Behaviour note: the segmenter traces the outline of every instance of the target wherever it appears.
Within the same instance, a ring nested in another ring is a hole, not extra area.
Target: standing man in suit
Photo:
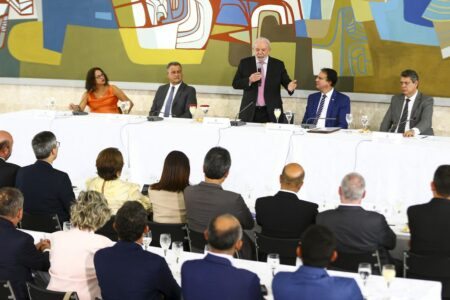
[[[291,80],[282,61],[269,56],[271,48],[269,39],[261,37],[256,39],[253,48],[255,56],[248,57],[241,60],[232,83],[234,89],[240,89],[244,90],[239,115],[240,119],[246,122],[266,123],[267,122],[277,122],[274,113],[274,109],[278,108],[283,112],[282,102],[280,90],[280,84],[288,91],[289,95],[293,94],[297,86],[296,80]],[[282,113],[281,121],[285,119]]]
[[[31,214],[57,214],[61,224],[66,221],[70,221],[70,205],[75,199],[70,179],[67,173],[54,169],[52,163],[57,159],[60,144],[53,133],[48,131],[43,131],[34,136],[32,140],[32,147],[37,160],[34,164],[21,168],[18,172],[16,178],[16,187],[21,190],[25,198],[24,207],[24,211]]]
[[[149,228],[147,224],[147,213],[141,203],[134,201],[127,201],[118,211],[113,225],[119,236],[119,240],[114,246],[102,249],[97,251],[94,256],[94,263],[99,284],[103,299],[113,300],[126,299],[142,300],[151,299],[160,299],[175,300],[180,299],[180,289],[173,276],[164,258],[149,251],[145,251],[142,247],[143,241],[143,234],[148,232]]]
[[[0,246],[0,280],[9,280],[11,284],[17,300],[24,300],[28,299],[26,281],[33,282],[31,270],[48,271],[50,265],[49,260],[49,253],[43,251],[50,248],[50,241],[44,240],[34,245],[33,237],[28,234],[16,229],[17,225],[22,220],[24,199],[21,192],[15,188],[5,187],[0,189]]]
[[[261,226],[263,235],[276,238],[300,238],[304,230],[310,225],[315,223],[315,219],[318,212],[318,205],[313,203],[298,199],[297,195],[303,184],[305,173],[303,167],[296,163],[290,163],[285,166],[280,177],[281,190],[275,195],[257,199],[255,207],[256,213],[256,221]]]
[[[303,264],[296,272],[279,272],[273,279],[272,286],[274,298],[278,300],[292,300],[296,299],[309,300],[323,299],[332,300],[362,300],[363,296],[355,280],[351,278],[329,276],[325,268],[337,258],[336,241],[332,233],[328,228],[318,225],[313,225],[306,230],[301,238],[302,242],[297,249],[297,254],[302,260]]]
[[[407,211],[408,219],[411,235],[411,252],[418,254],[425,255],[450,257],[450,239],[445,233],[450,232],[450,165],[441,165],[436,169],[431,186],[433,197],[428,203],[418,205],[410,206]]]
[[[323,68],[320,73],[316,76],[315,83],[316,81],[316,87],[319,91],[308,96],[307,105],[302,124],[312,124],[319,128],[328,127],[334,127],[349,128],[346,119],[346,114],[350,113],[350,101],[349,97],[335,90],[335,86],[338,80],[337,72],[335,70],[328,68]]]
[[[6,131],[0,130],[0,187],[15,187],[15,181],[17,172],[20,167],[12,163],[7,162],[8,158],[12,155],[13,142],[13,138],[10,133]]]
[[[402,133],[406,137],[410,137],[421,134],[422,135],[434,135],[432,127],[432,119],[434,98],[425,95],[418,91],[419,77],[417,73],[413,70],[406,70],[401,73],[400,81],[402,94],[393,96],[389,107],[384,117],[380,127],[380,131]]]
[[[182,118],[192,118],[189,107],[197,104],[196,91],[194,87],[189,86],[183,82],[182,65],[178,62],[170,62],[167,66],[167,76],[169,80],[169,84],[166,84],[159,87],[155,95],[152,106],[149,113],[150,116],[158,116]]]
[[[183,265],[181,273],[182,277],[182,291],[184,300],[236,299],[257,300],[263,300],[260,287],[260,281],[257,275],[247,270],[237,268],[233,266],[233,254],[242,247],[242,237],[243,233],[239,221],[233,216],[229,214],[223,214],[215,217],[211,220],[205,233],[205,237],[208,242],[209,248],[208,254],[203,259],[186,261]]]
[[[364,177],[357,173],[350,173],[344,177],[339,188],[339,194],[341,203],[336,209],[328,210],[318,214],[315,223],[328,227],[335,235],[337,242],[337,248],[338,252],[351,253],[361,253],[374,252],[375,250],[384,249],[390,250],[394,248],[396,243],[396,235],[389,226],[384,216],[379,213],[365,210],[361,207],[361,203],[366,194]]]

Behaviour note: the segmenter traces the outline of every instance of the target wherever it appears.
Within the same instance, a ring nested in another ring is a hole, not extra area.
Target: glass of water
[[[167,254],[167,250],[170,248],[171,242],[171,235],[166,233],[164,233],[160,235],[160,242],[161,248],[163,248],[164,252],[164,256],[165,258]]]
[[[291,111],[286,111],[285,114],[286,118],[288,122],[289,125],[293,117],[293,112]]]
[[[364,132],[367,131],[367,126],[369,122],[369,119],[367,115],[362,115],[361,118],[361,123],[363,127],[363,130]]]
[[[348,129],[351,129],[351,125],[353,121],[353,115],[351,113],[347,113],[349,114],[346,114],[346,120],[348,125]]]
[[[67,221],[63,223],[63,231],[67,232],[68,231],[72,228],[72,226],[71,222]]]
[[[174,241],[172,245],[172,249],[175,255],[176,259],[176,264],[179,264],[179,260],[183,251],[183,242],[181,241]]]
[[[279,254],[275,253],[269,253],[267,257],[267,262],[269,266],[270,267],[272,272],[272,276],[274,276],[278,267],[280,263],[280,261]]]
[[[151,231],[149,231],[145,233],[144,232],[143,239],[144,250],[147,250],[149,246],[151,243],[152,239],[152,235]]]
[[[363,285],[365,286],[368,279],[372,273],[371,266],[371,264],[369,263],[360,263],[358,267],[358,272],[360,276],[363,281]]]

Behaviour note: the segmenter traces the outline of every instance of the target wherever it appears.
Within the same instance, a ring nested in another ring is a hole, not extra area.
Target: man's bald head
[[[280,174],[280,179],[281,189],[288,190],[295,192],[298,192],[303,184],[304,179],[305,175],[305,172],[302,166],[296,163],[291,163],[286,165],[283,169],[281,176]]]
[[[3,130],[0,130],[0,157],[4,158],[6,160],[9,158],[12,152],[13,143],[13,139],[12,135],[8,132]]]
[[[240,247],[242,236],[242,228],[237,218],[230,214],[224,214],[215,217],[211,220],[208,226],[206,233],[206,238],[211,248],[217,252],[227,252],[234,253],[235,249]]]

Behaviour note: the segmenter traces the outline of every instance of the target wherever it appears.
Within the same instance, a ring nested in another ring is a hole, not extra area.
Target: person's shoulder
[[[334,288],[345,289],[354,289],[359,291],[359,289],[355,279],[346,277],[335,276],[332,276],[328,277],[330,282],[336,287]]]
[[[298,201],[299,205],[304,206],[308,208],[317,210],[319,206],[318,204],[304,200],[300,199]]]
[[[426,95],[420,92],[418,92],[418,96],[420,97],[422,101],[432,101],[435,99],[432,96]]]
[[[274,57],[270,56],[269,57],[269,61],[267,62],[271,63],[283,65],[284,63],[283,61]]]
[[[337,97],[337,98],[345,100],[350,100],[349,96],[343,93],[336,90],[335,89],[335,94]]]
[[[321,94],[321,92],[315,92],[313,93],[312,93],[308,95],[308,99],[318,98]]]

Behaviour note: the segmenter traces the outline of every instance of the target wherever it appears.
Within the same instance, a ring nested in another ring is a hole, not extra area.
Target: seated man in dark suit
[[[32,140],[32,147],[37,160],[34,164],[21,168],[18,172],[16,178],[16,187],[21,190],[24,195],[25,200],[24,205],[24,211],[31,214],[57,214],[61,224],[70,219],[70,205],[75,199],[70,179],[67,173],[54,169],[52,164],[58,155],[59,147],[59,143],[53,133],[48,131],[43,131],[34,136]]]
[[[433,197],[430,202],[424,204],[416,205],[409,207],[407,211],[409,224],[411,235],[411,252],[422,255],[445,256],[450,257],[450,240],[446,235],[450,230],[450,165],[441,165],[436,169],[431,185],[431,189],[433,193]]]
[[[48,252],[42,253],[45,249],[50,249],[50,242],[46,240],[34,245],[33,241],[33,237],[28,234],[16,229],[17,224],[21,221],[23,212],[23,205],[24,199],[22,193],[17,189],[8,187],[0,188],[0,280],[8,280],[10,281],[17,300],[23,300],[28,299],[27,289],[25,284],[27,281],[33,282],[31,270],[48,271],[50,265]]]
[[[209,248],[209,252],[203,259],[186,261],[181,268],[183,300],[238,299],[243,299],[250,300],[263,299],[260,287],[260,281],[257,275],[247,270],[235,268],[232,264],[234,252],[239,250],[242,245],[242,236],[243,232],[238,220],[233,216],[229,214],[224,214],[213,218],[209,224],[205,236],[208,242]]]
[[[346,114],[350,113],[350,101],[349,97],[335,90],[335,85],[338,79],[337,73],[335,70],[327,68],[323,68],[320,73],[316,77],[316,87],[319,91],[308,96],[307,105],[302,124],[312,124],[319,128],[328,127],[334,127],[349,128],[346,119]]]
[[[304,230],[310,225],[315,223],[315,219],[318,212],[318,205],[300,199],[296,196],[303,184],[305,174],[303,169],[299,164],[293,163],[284,166],[280,179],[281,190],[273,196],[265,197],[257,199],[255,207],[256,211],[256,221],[262,228],[262,234],[268,236],[278,238],[300,238]]]
[[[350,173],[343,178],[339,191],[341,203],[338,208],[319,213],[316,219],[316,223],[328,227],[335,235],[337,242],[337,248],[338,252],[353,253],[363,253],[372,252],[379,249],[385,249],[389,250],[394,248],[396,243],[396,236],[387,223],[385,217],[381,214],[376,212],[364,210],[361,206],[362,199],[365,197],[365,180],[359,173]]]
[[[304,232],[301,245],[297,249],[297,255],[303,260],[303,264],[296,272],[280,272],[274,276],[272,287],[274,298],[278,300],[292,300],[296,299],[309,300],[323,299],[332,300],[362,300],[363,296],[355,280],[351,278],[337,277],[330,277],[325,269],[329,263],[337,259],[336,245],[336,241],[331,231],[323,226],[317,225],[313,225]]]
[[[13,143],[13,139],[10,133],[6,131],[0,130],[0,187],[15,187],[15,181],[17,172],[20,167],[12,163],[7,162],[8,158],[11,156],[12,152]]]
[[[169,80],[169,84],[166,84],[159,87],[155,95],[152,106],[149,113],[150,116],[177,117],[178,118],[191,118],[193,117],[190,112],[189,107],[197,104],[196,91],[194,87],[189,86],[182,81],[183,80],[182,65],[178,62],[170,62],[167,66],[167,76]]]
[[[149,231],[147,223],[147,213],[142,205],[136,201],[128,201],[119,209],[115,218],[114,227],[118,234],[119,240],[113,247],[105,248],[97,251],[94,256],[94,263],[99,284],[103,300],[114,300],[131,299],[136,300],[159,299],[162,297],[167,300],[176,299],[180,299],[180,289],[173,276],[164,258],[148,251],[143,250],[142,246],[143,242],[143,234]]]

